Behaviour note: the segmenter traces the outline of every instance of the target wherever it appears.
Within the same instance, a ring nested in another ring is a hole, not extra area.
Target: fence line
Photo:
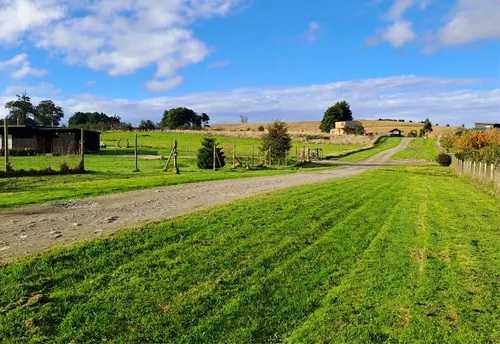
[[[491,184],[498,192],[500,189],[500,167],[495,164],[488,164],[484,162],[479,162],[467,160],[461,160],[453,156],[451,167],[458,175],[471,177],[473,179],[485,184]]]

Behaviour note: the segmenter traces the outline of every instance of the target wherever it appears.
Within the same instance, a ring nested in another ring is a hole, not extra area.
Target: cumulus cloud
[[[416,39],[416,34],[413,29],[413,23],[403,18],[405,13],[412,7],[418,3],[422,6],[426,6],[426,0],[395,0],[385,18],[391,23],[380,31],[376,36],[369,39],[369,42],[374,43],[386,42],[390,44],[395,48],[399,48]]]
[[[179,76],[176,76],[169,79],[151,80],[146,84],[146,88],[151,91],[153,92],[157,92],[164,91],[174,88],[182,83],[183,79],[183,78]]]
[[[0,61],[0,71],[4,71],[10,74],[11,78],[16,79],[22,79],[29,76],[36,77],[40,77],[45,75],[46,71],[42,69],[32,68],[27,54],[22,53],[15,56],[8,60]]]
[[[14,14],[19,22],[11,20],[9,26],[14,25],[15,29],[0,32],[0,40],[14,41],[23,33],[31,37],[38,47],[62,54],[71,63],[84,65],[92,69],[105,71],[112,75],[121,75],[128,74],[152,65],[156,66],[156,70],[147,88],[154,91],[162,91],[181,80],[176,74],[182,67],[203,61],[210,50],[204,43],[195,37],[190,27],[196,20],[225,15],[242,0],[121,0],[90,0],[79,2],[67,0],[15,0],[13,6],[9,0],[0,2],[0,19]],[[24,16],[30,18],[23,21]]]
[[[382,32],[382,36],[381,37],[383,41],[387,41],[389,43],[394,47],[398,48],[403,46],[407,43],[412,41],[416,38],[416,34],[413,30],[411,22],[404,20],[398,20],[392,24]]]
[[[67,112],[84,111],[101,111],[118,114],[126,120],[137,123],[142,119],[158,120],[165,109],[180,106],[190,107],[196,111],[209,113],[216,122],[238,121],[241,114],[247,115],[255,121],[269,121],[277,118],[289,121],[296,120],[319,120],[326,108],[342,98],[350,102],[356,118],[367,118],[392,117],[420,120],[428,116],[439,123],[461,124],[476,121],[497,121],[500,107],[500,85],[485,86],[483,82],[478,80],[439,79],[413,76],[412,75],[351,81],[345,81],[306,86],[282,88],[263,88],[239,89],[222,92],[198,93],[175,97],[157,97],[140,100],[102,98],[91,95],[85,95],[57,101],[63,104]]]
[[[458,0],[456,7],[453,11],[450,19],[443,28],[439,31],[438,36],[439,42],[444,45],[457,45],[464,44],[480,40],[493,39],[500,39],[500,0]]]
[[[14,43],[24,31],[37,29],[45,26],[53,21],[63,17],[64,13],[64,7],[55,0],[0,0],[0,41],[6,43]]]

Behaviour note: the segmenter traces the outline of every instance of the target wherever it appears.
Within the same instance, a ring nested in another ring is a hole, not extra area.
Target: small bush
[[[442,166],[450,166],[452,161],[452,159],[450,155],[445,153],[440,153],[437,157],[436,161]]]
[[[262,136],[261,141],[262,141],[261,150],[266,156],[270,160],[269,163],[272,163],[272,161],[283,161],[286,157],[288,152],[291,148],[291,142],[292,140],[288,132],[287,126],[285,122],[280,121],[276,121],[272,124],[267,127],[268,132]]]
[[[201,169],[212,169],[214,162],[214,146],[215,148],[215,168],[221,168],[225,166],[225,158],[223,150],[218,144],[214,138],[206,137],[202,141],[202,146],[199,150],[197,156],[197,166]]]
[[[68,174],[71,170],[67,163],[65,162],[64,162],[60,164],[60,166],[59,170],[61,174]]]
[[[258,127],[258,131],[261,132],[263,132],[265,129],[265,127],[261,125]]]

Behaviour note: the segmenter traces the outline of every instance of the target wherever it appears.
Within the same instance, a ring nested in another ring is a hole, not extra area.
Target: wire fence
[[[453,157],[451,167],[458,175],[462,176],[466,176],[478,181],[484,184],[492,185],[495,191],[500,191],[500,167],[495,164],[488,164],[483,162],[479,162],[467,160],[463,160]]]

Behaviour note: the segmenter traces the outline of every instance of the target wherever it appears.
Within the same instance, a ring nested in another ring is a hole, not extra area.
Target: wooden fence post
[[[174,140],[174,152],[173,150],[174,166],[175,172],[176,174],[180,174],[180,171],[178,165],[178,153],[177,149],[178,145],[177,140]]]
[[[216,169],[216,150],[215,143],[214,141],[213,148],[213,171],[217,170]]]
[[[85,129],[81,128],[80,148],[80,156],[81,154],[80,167],[83,172],[85,169],[85,162],[84,139],[84,130]]]
[[[4,135],[3,139],[4,153],[5,175],[8,176],[10,166],[9,165],[9,160],[8,141],[8,123],[7,116],[5,116],[4,121]]]
[[[135,137],[135,147],[134,151],[135,159],[135,168],[134,172],[139,172],[138,165],[138,136],[136,132]]]
[[[254,147],[252,144],[252,167],[255,166],[254,159]]]
[[[235,168],[236,164],[236,157],[235,148],[235,144],[233,144],[232,147],[232,165],[233,169]]]

